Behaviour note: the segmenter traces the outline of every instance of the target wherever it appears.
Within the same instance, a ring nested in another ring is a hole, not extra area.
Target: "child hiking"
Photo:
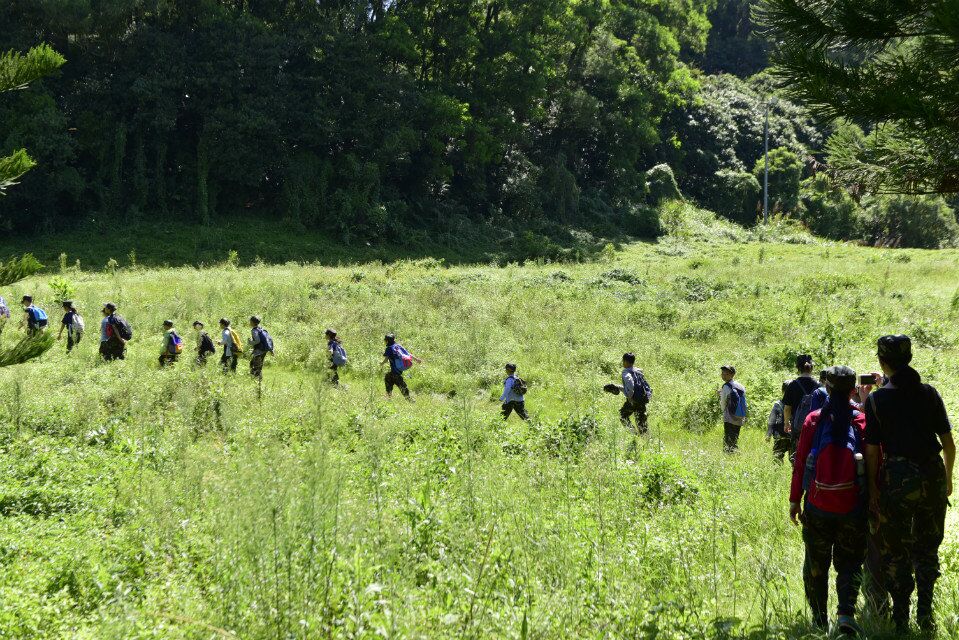
[[[502,406],[502,413],[504,420],[508,419],[512,412],[515,412],[522,420],[527,421],[530,419],[525,407],[525,394],[527,390],[527,386],[525,382],[516,375],[517,368],[516,364],[509,363],[505,365],[505,371],[507,376],[504,382],[504,389],[500,399]]]
[[[224,372],[228,372],[235,373],[237,368],[239,354],[242,350],[240,339],[237,333],[232,329],[230,320],[222,317],[219,321],[219,325],[221,333],[221,339],[217,342],[223,349],[220,362]]]
[[[856,389],[857,374],[850,367],[836,366],[827,371],[828,400],[822,408],[810,414],[801,428],[793,470],[790,494],[790,516],[794,524],[801,522],[805,553],[803,576],[806,598],[816,625],[825,631],[828,627],[828,585],[830,565],[836,568],[837,626],[843,634],[856,635],[861,631],[855,619],[867,543],[867,485],[864,459],[866,418],[852,405],[851,396]]]
[[[346,365],[348,360],[346,352],[335,330],[328,327],[325,332],[325,336],[327,340],[327,348],[330,355],[331,383],[335,386],[339,386],[339,374],[338,369]]]
[[[61,321],[60,328],[56,339],[61,340],[65,329],[67,333],[67,345],[66,352],[70,353],[75,346],[81,341],[85,330],[85,323],[72,301],[67,300],[62,302],[62,307],[65,313]]]
[[[21,323],[21,327],[25,327],[29,336],[34,336],[40,333],[46,329],[48,324],[48,318],[46,312],[41,308],[34,305],[33,297],[29,295],[24,295],[21,302],[23,306],[24,317]]]
[[[252,376],[258,380],[262,380],[262,371],[266,355],[274,353],[274,347],[272,339],[268,332],[261,325],[261,319],[257,316],[251,316],[249,322],[251,329],[251,338],[249,342],[252,352],[250,364],[250,372]]]
[[[622,360],[623,369],[621,374],[622,386],[611,384],[603,386],[606,392],[616,395],[622,393],[625,397],[625,401],[619,412],[622,424],[632,430],[631,416],[635,416],[636,431],[640,436],[648,433],[648,417],[647,408],[652,396],[652,391],[641,370],[635,367],[635,355],[631,352],[623,355]]]
[[[163,367],[176,362],[184,347],[183,340],[175,330],[173,321],[166,319],[163,323],[163,336],[159,361],[160,366]]]
[[[404,371],[412,367],[414,363],[420,364],[422,360],[408,352],[403,346],[396,342],[395,335],[391,333],[384,337],[386,347],[381,365],[389,363],[390,369],[384,379],[387,396],[392,397],[393,388],[398,386],[406,399],[412,401],[410,392],[403,375]]]
[[[128,340],[132,339],[132,329],[127,321],[117,314],[117,306],[113,303],[109,302],[104,304],[102,311],[103,317],[100,324],[100,341],[99,352],[104,361],[121,360],[125,359],[126,344]]]
[[[720,388],[718,393],[723,414],[724,430],[724,452],[733,453],[739,450],[738,443],[742,426],[745,424],[747,413],[746,391],[742,384],[735,380],[736,368],[731,365],[723,365],[720,369],[723,384]]]
[[[207,361],[208,356],[215,354],[215,346],[213,340],[204,329],[204,324],[200,321],[194,321],[193,328],[196,335],[196,363],[200,366],[205,366]]]

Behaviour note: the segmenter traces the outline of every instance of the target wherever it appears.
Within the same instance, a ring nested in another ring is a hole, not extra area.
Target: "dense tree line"
[[[298,0],[77,0],[66,5],[30,0],[12,0],[0,6],[0,50],[25,50],[42,40],[70,60],[59,75],[0,103],[0,148],[30,147],[41,164],[0,205],[0,222],[7,229],[50,230],[93,218],[106,228],[151,220],[190,220],[208,224],[245,209],[326,229],[347,239],[396,237],[409,228],[501,218],[571,222],[625,214],[646,195],[645,171],[668,156],[678,135],[669,114],[696,99],[698,83],[684,60],[705,50],[709,0],[630,1],[618,0],[407,0],[310,2]]]

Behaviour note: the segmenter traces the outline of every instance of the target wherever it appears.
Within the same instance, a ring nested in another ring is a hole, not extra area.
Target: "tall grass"
[[[596,264],[449,268],[433,260],[334,268],[308,265],[117,270],[63,273],[90,325],[102,300],[114,300],[136,328],[128,360],[107,365],[97,362],[94,330],[70,357],[57,347],[38,362],[0,372],[0,478],[1,630],[14,638],[626,637],[659,638],[817,638],[807,623],[801,590],[801,534],[787,522],[788,470],[774,463],[764,442],[765,414],[799,349],[865,370],[872,369],[876,335],[922,328],[916,366],[941,390],[952,413],[959,407],[956,327],[948,319],[955,287],[957,253],[880,251],[839,246],[701,243],[692,236],[656,245],[635,245]],[[248,375],[222,376],[215,366],[157,369],[162,319],[173,318],[186,336],[192,319],[246,318],[259,313],[277,341],[278,356],[268,363],[261,395]],[[650,436],[638,439],[618,425],[618,402],[599,390],[618,375],[618,359],[632,349],[654,388]],[[718,365],[735,362],[754,408],[738,456],[723,456],[717,408]],[[387,330],[426,361],[408,375],[417,403],[385,400],[378,366]],[[959,544],[951,515],[939,596],[941,639],[957,634]],[[532,424],[500,421],[497,402],[505,361],[516,361],[528,384]],[[328,325],[338,329],[351,356],[342,390],[328,386],[323,331]],[[27,288],[51,308],[51,285],[36,277],[12,288],[12,300]],[[883,623],[869,620],[872,638],[888,633]]]

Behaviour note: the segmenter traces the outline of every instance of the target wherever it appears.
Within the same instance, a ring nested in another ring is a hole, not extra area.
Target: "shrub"
[[[811,231],[817,235],[839,240],[849,240],[862,238],[864,219],[862,210],[843,188],[837,185],[825,174],[819,174],[804,181],[801,186],[801,192],[803,207],[802,220]]]
[[[757,214],[761,209],[761,198],[762,188],[759,181],[752,174],[742,171],[720,170],[715,173],[711,182],[711,186],[705,197],[705,203],[706,207],[734,222],[744,225],[752,224],[756,220]]]
[[[666,164],[659,164],[647,171],[646,178],[649,203],[657,206],[662,203],[673,200],[681,200],[682,197],[672,169]]]
[[[955,214],[942,197],[914,196],[899,196],[878,197],[867,203],[864,239],[872,245],[887,247],[938,248],[954,246],[959,238],[959,225],[956,221]]]
[[[780,147],[769,151],[769,194],[770,210],[791,213],[797,210],[799,206],[800,185],[803,171],[803,165],[798,155],[787,148]],[[761,157],[756,162],[753,173],[760,185],[764,182],[765,159]]]

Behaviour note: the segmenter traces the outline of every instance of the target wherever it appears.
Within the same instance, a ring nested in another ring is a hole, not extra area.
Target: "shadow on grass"
[[[536,228],[498,228],[481,222],[466,229],[400,232],[395,239],[373,242],[359,240],[345,241],[340,234],[261,218],[228,218],[207,227],[176,222],[144,222],[134,227],[110,226],[90,223],[74,230],[40,235],[9,236],[0,240],[0,258],[32,252],[49,270],[58,268],[63,255],[69,267],[78,261],[83,269],[102,270],[112,258],[120,266],[197,266],[223,263],[234,250],[239,264],[300,262],[332,266],[344,264],[428,258],[440,259],[451,265],[520,262],[533,259],[546,259],[556,262],[577,262],[592,260],[607,243],[630,239],[612,228],[591,232],[567,229],[556,225]]]

